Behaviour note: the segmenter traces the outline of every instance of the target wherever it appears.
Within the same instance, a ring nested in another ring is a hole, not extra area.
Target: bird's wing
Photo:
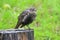
[[[18,17],[18,20],[22,22],[23,21],[24,21],[29,14],[29,12],[27,11],[22,12]]]

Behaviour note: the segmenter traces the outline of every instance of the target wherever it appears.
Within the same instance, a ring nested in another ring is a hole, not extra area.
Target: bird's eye
[[[31,11],[36,11],[33,9],[31,9]]]

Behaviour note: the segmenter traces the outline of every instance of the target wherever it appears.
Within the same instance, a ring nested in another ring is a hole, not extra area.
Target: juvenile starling
[[[33,8],[30,8],[24,11],[18,16],[18,20],[17,24],[15,28],[16,30],[20,25],[20,28],[24,27],[26,24],[29,29],[29,26],[28,25],[34,21],[36,17],[36,9],[32,7]]]

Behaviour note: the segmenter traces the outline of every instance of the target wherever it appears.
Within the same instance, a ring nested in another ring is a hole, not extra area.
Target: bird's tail
[[[16,29],[22,24],[19,22],[17,22],[17,26],[16,24],[15,29]]]

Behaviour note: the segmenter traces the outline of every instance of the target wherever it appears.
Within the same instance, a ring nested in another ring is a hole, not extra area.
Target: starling
[[[18,21],[16,26],[15,29],[17,29],[20,25],[20,28],[24,27],[25,25],[29,28],[28,24],[29,25],[30,24],[35,20],[36,16],[36,10],[33,6],[32,8],[27,9],[21,13],[18,17]]]

